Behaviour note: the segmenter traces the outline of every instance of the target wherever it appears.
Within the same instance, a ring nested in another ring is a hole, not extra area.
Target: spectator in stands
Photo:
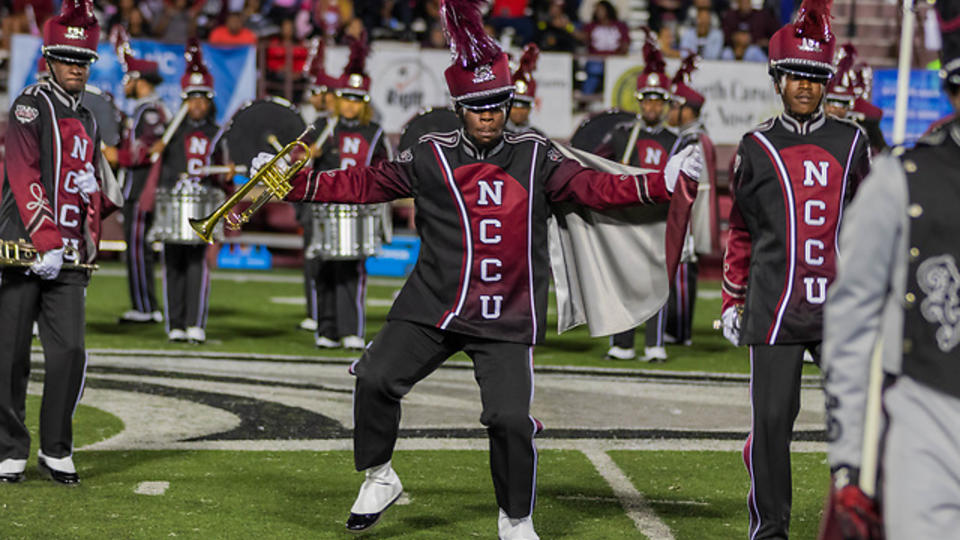
[[[265,15],[261,0],[247,0],[244,5],[243,9],[243,13],[245,20],[244,27],[252,31],[258,36],[264,36],[268,35],[277,30],[271,20]]]
[[[664,13],[659,30],[657,33],[657,40],[661,51],[664,57],[671,58],[680,58],[682,55],[677,46],[679,29],[676,19],[672,13]]]
[[[587,44],[589,54],[598,56],[617,55],[625,54],[629,51],[630,43],[629,29],[623,21],[619,20],[617,12],[613,5],[607,0],[600,0],[595,6],[591,22],[584,26],[580,36],[581,40]],[[599,91],[603,75],[604,62],[600,60],[589,60],[586,64],[587,79],[583,83],[582,91],[587,94],[592,94]]]
[[[681,23],[685,20],[691,4],[690,0],[649,0],[649,17],[648,24],[651,29],[659,33],[665,23],[670,17],[677,24]]]
[[[442,25],[440,22],[434,21],[427,30],[424,38],[421,42],[421,46],[425,48],[443,49],[447,48],[446,39]]]
[[[560,52],[573,52],[582,44],[576,34],[576,28],[565,9],[564,0],[552,0],[544,18],[538,22],[538,34],[537,41],[541,50]]]
[[[366,30],[363,21],[359,18],[353,18],[343,26],[336,40],[338,44],[348,45],[353,40],[359,39],[366,34]]]
[[[309,52],[305,44],[295,35],[293,19],[283,19],[280,24],[280,32],[269,40],[266,49],[266,65],[268,77],[283,75],[287,73],[301,73],[306,62]]]
[[[155,21],[154,35],[163,41],[173,43],[183,43],[195,35],[195,20],[201,6],[195,3],[191,6],[189,0],[166,0],[163,9]]]
[[[517,35],[512,44],[522,46],[534,40],[535,34],[535,27],[531,18],[532,13],[528,0],[493,0],[489,14],[489,22],[497,32],[497,34],[503,34],[509,28]]]
[[[700,57],[706,60],[718,60],[723,52],[724,40],[723,32],[718,26],[716,18],[710,8],[697,6],[696,15],[692,25],[688,24],[680,27],[678,48],[683,51],[695,52]]]
[[[0,9],[2,24],[0,28],[0,44],[2,49],[9,49],[9,37],[16,33],[31,33],[37,36],[44,23],[54,12],[53,0],[6,0],[0,4],[6,9]]]
[[[722,60],[734,61],[763,62],[767,62],[767,56],[759,46],[751,43],[752,37],[750,29],[745,25],[733,31],[731,44],[725,47],[721,55]]]
[[[746,28],[750,35],[752,44],[766,50],[770,38],[779,28],[779,24],[770,10],[765,8],[761,9],[754,9],[752,0],[737,0],[737,7],[725,12],[722,19],[722,28],[724,33],[725,41],[728,46],[733,46],[734,34]]]
[[[234,11],[229,13],[226,18],[225,23],[213,29],[209,36],[208,40],[211,44],[220,45],[256,45],[257,41],[257,35],[249,29],[244,27],[245,20],[243,11]]]
[[[126,24],[127,30],[130,37],[139,38],[146,38],[153,37],[152,29],[149,23],[144,16],[142,11],[139,7],[130,11]]]

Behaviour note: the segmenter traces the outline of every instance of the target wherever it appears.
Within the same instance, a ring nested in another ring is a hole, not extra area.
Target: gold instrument
[[[8,266],[15,267],[29,267],[38,261],[39,251],[31,244],[23,240],[15,241],[10,241],[0,240],[0,267]],[[96,264],[79,263],[66,261],[62,265],[62,269],[96,270],[100,267]],[[69,258],[79,259],[80,255],[78,251],[71,247],[65,247],[65,255],[69,255]]]
[[[191,226],[204,241],[212,244],[214,228],[221,219],[225,219],[228,228],[236,230],[249,221],[253,214],[274,197],[281,199],[288,194],[292,187],[290,180],[310,161],[310,146],[302,140],[306,134],[312,130],[312,125],[304,134],[284,147],[247,182],[236,191],[208,217],[201,219],[189,219]],[[232,208],[262,182],[265,189],[250,206],[238,215],[231,212]],[[294,162],[290,164],[290,156],[297,148],[301,149],[301,156]],[[282,160],[290,165],[282,169],[280,163]]]

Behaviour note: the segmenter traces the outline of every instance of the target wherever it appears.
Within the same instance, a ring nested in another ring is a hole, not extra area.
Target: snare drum
[[[380,221],[383,214],[382,205],[316,204],[312,206],[313,219],[311,225],[313,230],[313,243],[308,246],[305,256],[311,258],[319,256],[326,260],[350,260],[361,259],[375,255],[380,245]]]
[[[172,190],[167,188],[157,188],[153,225],[148,236],[149,241],[158,241],[177,244],[199,244],[206,243],[197,234],[189,223],[189,218],[205,218],[215,210],[223,202],[224,196],[221,190],[204,186],[195,182],[179,182]],[[216,226],[213,236],[214,241],[223,241],[223,224],[221,220]]]

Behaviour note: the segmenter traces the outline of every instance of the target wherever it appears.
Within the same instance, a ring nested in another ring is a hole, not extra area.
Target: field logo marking
[[[155,496],[164,494],[169,487],[169,482],[165,481],[146,481],[138,484],[134,491],[137,494]]]

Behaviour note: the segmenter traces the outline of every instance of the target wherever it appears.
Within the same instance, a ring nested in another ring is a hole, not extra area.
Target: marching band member
[[[349,61],[336,85],[336,108],[338,121],[332,135],[321,150],[320,161],[323,169],[347,169],[359,166],[374,166],[393,157],[382,127],[371,120],[372,114],[369,91],[371,79],[365,72],[366,58],[370,50],[365,37],[351,41]],[[314,277],[317,312],[316,346],[322,348],[344,347],[358,351],[364,347],[366,284],[365,258],[346,260],[322,260]]]
[[[662,171],[671,156],[677,152],[680,140],[676,132],[665,123],[671,96],[671,80],[664,72],[665,66],[658,44],[649,37],[643,47],[646,66],[638,77],[636,95],[641,111],[637,120],[620,125],[605,137],[594,153],[603,157],[619,161],[623,163]],[[666,307],[645,324],[646,344],[642,360],[649,362],[664,362],[667,358],[663,340],[666,317]],[[612,359],[628,360],[635,358],[633,329],[611,336],[607,357]],[[666,221],[667,205],[663,205],[651,211],[657,213],[657,220]]]
[[[320,119],[325,117],[327,122],[336,118],[337,104],[335,90],[338,85],[338,79],[327,74],[324,66],[325,58],[325,45],[322,38],[314,38],[311,44],[309,56],[304,68],[304,75],[310,82],[308,100],[313,110],[313,116]],[[304,288],[306,300],[306,316],[298,326],[301,330],[316,332],[318,312],[315,276],[319,274],[320,259],[307,249],[313,244],[313,216],[311,204],[296,204],[295,208],[297,220],[303,228],[304,268],[303,266]],[[312,148],[314,158],[318,159],[321,154],[321,146],[315,143]],[[318,125],[324,125],[323,121],[313,121]]]
[[[210,188],[216,188],[200,169],[208,163],[212,150],[211,141],[220,128],[215,121],[213,78],[204,63],[199,43],[194,40],[186,47],[187,67],[181,79],[182,97],[188,105],[187,115],[164,149],[161,158],[164,162],[158,186],[176,193],[179,189],[196,193],[200,185]],[[207,245],[203,243],[185,243],[166,239],[163,245],[162,258],[164,269],[164,303],[167,332],[170,341],[188,341],[192,343],[202,343],[206,340],[205,330],[210,290],[210,275],[206,260]]]
[[[483,31],[480,9],[485,0],[445,0],[440,10],[457,57],[444,75],[463,127],[456,131],[426,134],[393,161],[341,169],[300,171],[286,199],[369,204],[413,196],[422,248],[415,268],[396,299],[385,324],[353,368],[357,378],[354,402],[354,465],[366,475],[346,526],[356,532],[369,529],[402,493],[402,485],[390,462],[399,430],[402,397],[453,354],[462,350],[472,358],[482,398],[481,422],[487,427],[490,440],[490,464],[499,512],[498,535],[505,540],[538,540],[532,519],[535,496],[537,453],[533,438],[538,426],[529,413],[533,391],[533,345],[544,340],[550,271],[547,249],[547,221],[552,201],[569,201],[600,209],[667,201],[679,181],[690,183],[699,177],[702,163],[694,148],[675,157],[664,171],[637,176],[598,172],[564,156],[550,141],[534,133],[513,134],[503,131],[515,89],[505,53]],[[259,155],[252,168],[264,165],[271,155]]]
[[[42,51],[50,68],[49,78],[24,89],[11,106],[7,137],[5,180],[0,201],[0,238],[7,240],[29,239],[40,255],[28,269],[0,266],[0,384],[4,389],[0,394],[0,482],[12,483],[22,481],[31,443],[25,420],[25,404],[30,368],[31,326],[37,320],[44,354],[43,404],[40,413],[40,436],[38,466],[42,474],[61,484],[75,484],[80,480],[72,459],[73,445],[72,417],[83,386],[86,363],[84,346],[85,296],[90,270],[64,264],[75,263],[90,264],[96,259],[101,216],[107,204],[100,185],[110,173],[101,169],[100,141],[94,117],[81,103],[91,64],[97,57],[99,27],[88,0],[64,1],[61,14],[44,23]]]
[[[170,116],[162,101],[155,91],[155,87],[162,82],[158,64],[152,61],[135,58],[125,40],[121,40],[117,53],[124,71],[124,89],[127,97],[134,100],[134,111],[126,130],[118,155],[118,162],[126,179],[124,186],[124,195],[126,202],[123,208],[124,235],[127,246],[126,263],[129,291],[133,308],[120,316],[120,322],[152,323],[162,322],[163,318],[155,295],[154,254],[146,242],[146,235],[152,225],[153,213],[145,209],[141,203],[141,197],[151,169],[151,155],[162,151],[161,139]]]
[[[843,212],[870,166],[869,143],[855,124],[825,115],[823,108],[824,88],[834,73],[834,37],[829,30],[829,0],[804,0],[796,20],[777,31],[770,40],[769,70],[775,90],[783,102],[783,113],[767,120],[743,136],[737,152],[731,182],[730,234],[723,263],[722,318],[724,336],[736,345],[748,345],[751,370],[752,427],[742,454],[750,479],[748,502],[750,539],[788,538],[792,495],[790,447],[794,423],[800,407],[801,372],[805,350],[818,360],[821,348],[823,307],[843,245],[837,245],[838,230]]]
[[[716,226],[716,150],[699,117],[706,98],[688,85],[690,76],[696,68],[697,54],[691,53],[684,60],[674,78],[671,90],[673,97],[667,123],[679,132],[681,149],[691,144],[699,146],[704,158],[708,181],[700,184],[697,197],[693,205],[689,233],[686,239],[680,264],[671,284],[670,296],[667,303],[667,313],[664,339],[669,343],[689,345],[692,339],[692,326],[697,294],[698,254],[710,254],[718,244]]]
[[[540,51],[536,44],[530,43],[525,47],[517,69],[512,76],[515,87],[515,92],[506,127],[507,131],[516,133],[533,131],[545,137],[542,132],[530,124],[530,115],[536,101],[536,91],[537,85],[533,73],[536,69],[536,65]]]

